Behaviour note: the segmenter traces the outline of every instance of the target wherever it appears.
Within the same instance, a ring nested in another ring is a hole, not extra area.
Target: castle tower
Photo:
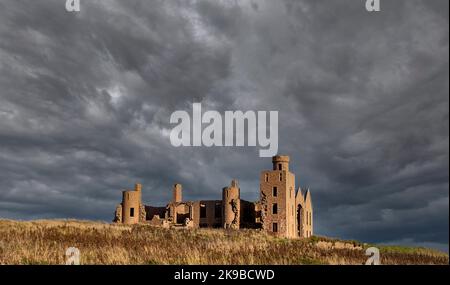
[[[141,207],[141,198],[142,184],[135,184],[135,190],[126,190],[121,193],[123,194],[122,201],[122,222],[125,224],[134,224],[139,223],[140,219]]]
[[[263,229],[278,236],[292,238],[297,237],[296,208],[296,202],[294,190],[295,188],[295,175],[289,171],[289,156],[278,155],[272,158],[273,170],[269,171],[262,171],[260,178],[260,193],[261,197],[260,201],[262,209],[261,210],[261,218]]]
[[[289,171],[289,163],[290,159],[289,156],[284,156],[278,155],[280,156],[275,156],[272,158],[273,170],[276,171]]]
[[[240,225],[240,189],[237,180],[232,180],[231,185],[228,187],[223,188],[222,196],[223,214],[223,227],[226,229],[230,228],[231,229],[239,229]]]
[[[178,203],[182,202],[182,185],[180,184],[174,184],[173,189],[173,202]]]

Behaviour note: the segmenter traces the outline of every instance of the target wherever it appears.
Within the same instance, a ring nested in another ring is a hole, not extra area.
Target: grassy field
[[[342,241],[318,237],[291,240],[272,237],[262,232],[255,230],[227,231],[219,229],[199,229],[191,230],[158,228],[146,225],[131,226],[110,224],[101,222],[48,220],[25,222],[0,220],[0,264],[65,264],[65,252],[68,247],[77,247],[80,251],[81,264],[364,264],[367,258],[364,253],[367,245],[352,241]],[[381,264],[449,264],[448,255],[430,249],[392,246],[386,247],[380,246]]]

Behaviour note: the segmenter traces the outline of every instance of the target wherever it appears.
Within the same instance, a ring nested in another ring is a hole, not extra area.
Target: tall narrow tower
[[[141,199],[142,184],[136,184],[134,190],[127,190],[123,191],[122,204],[122,222],[125,224],[135,224],[140,222]]]
[[[297,237],[296,215],[295,202],[295,195],[294,191],[295,187],[295,175],[289,171],[289,156],[278,155],[272,158],[273,168],[272,170],[262,171],[260,178],[260,188],[262,212],[261,215],[263,229],[278,236],[292,238]]]

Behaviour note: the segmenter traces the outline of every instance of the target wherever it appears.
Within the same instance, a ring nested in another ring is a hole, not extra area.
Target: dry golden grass
[[[65,264],[65,252],[68,247],[77,247],[81,253],[81,264],[363,264],[367,258],[364,254],[364,245],[354,242],[339,241],[325,238],[298,239],[292,240],[276,238],[256,230],[225,231],[218,229],[166,229],[143,225],[128,226],[86,221],[62,220],[48,220],[24,222],[5,220],[0,220],[0,264]],[[448,255],[433,250],[398,247],[381,247],[381,264],[448,264]]]

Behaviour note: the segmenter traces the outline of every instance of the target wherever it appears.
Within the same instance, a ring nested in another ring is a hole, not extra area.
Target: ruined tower
[[[135,184],[134,190],[126,190],[122,192],[123,196],[122,197],[122,222],[125,224],[134,224],[139,223],[142,218],[141,211],[143,210],[141,205],[142,205],[141,201],[142,185],[140,184]]]
[[[241,206],[240,199],[240,189],[237,180],[232,180],[231,185],[228,187],[223,188],[222,196],[223,212],[223,227],[226,229],[230,228],[231,229],[239,229],[240,225],[240,210]]]
[[[274,169],[261,172],[260,180],[261,210],[261,220],[263,229],[278,236],[292,238],[297,237],[296,208],[296,202],[294,190],[295,188],[295,175],[289,171],[289,156],[278,155],[273,157],[272,161]]]

